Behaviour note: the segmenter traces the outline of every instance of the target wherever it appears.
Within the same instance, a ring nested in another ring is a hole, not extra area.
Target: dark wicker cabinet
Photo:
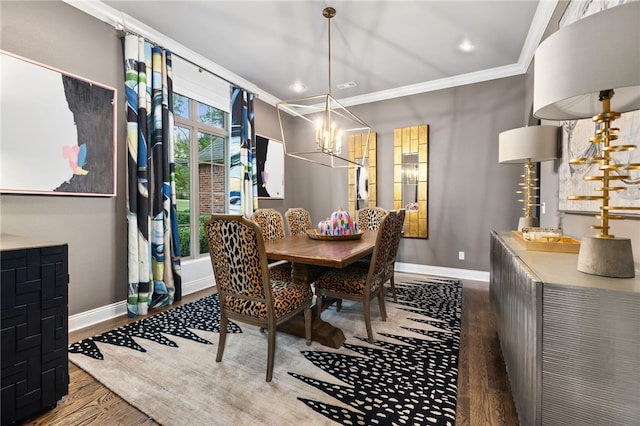
[[[68,245],[37,242],[10,235],[1,235],[0,239],[1,333],[1,409],[2,425],[14,424],[54,407],[59,399],[68,393],[69,374],[68,369]]]

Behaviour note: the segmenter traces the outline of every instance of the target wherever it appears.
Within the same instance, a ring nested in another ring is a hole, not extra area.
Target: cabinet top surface
[[[546,284],[568,285],[589,288],[600,288],[604,290],[623,291],[640,293],[640,274],[636,265],[636,277],[627,279],[603,277],[584,273],[577,270],[578,254],[550,252],[527,250],[515,240],[510,231],[501,231],[496,233],[509,249],[524,262],[539,279]]]
[[[17,250],[29,248],[34,248],[52,246],[56,246],[61,245],[61,243],[30,238],[9,234],[0,234],[0,250],[2,251]]]

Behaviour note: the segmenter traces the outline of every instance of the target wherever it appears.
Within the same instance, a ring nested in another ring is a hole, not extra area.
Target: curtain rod
[[[171,52],[171,54],[198,68],[199,71],[204,71],[219,79],[220,79],[233,86],[238,87],[251,93],[256,97],[259,98],[259,94],[252,92],[238,84],[226,78],[221,76],[214,72],[177,53],[170,49],[168,49],[144,36],[126,28],[123,24],[119,23],[114,26],[117,35],[121,38],[127,35],[133,35],[142,39],[154,46]],[[124,23],[124,16],[123,21]]]

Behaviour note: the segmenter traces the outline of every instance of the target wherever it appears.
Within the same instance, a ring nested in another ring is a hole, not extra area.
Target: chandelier
[[[328,19],[328,93],[325,94],[278,102],[276,106],[282,139],[286,155],[292,157],[333,168],[340,167],[360,167],[364,165],[365,158],[350,160],[348,155],[343,155],[348,137],[353,134],[361,134],[366,138],[363,152],[366,153],[371,129],[366,123],[350,111],[331,95],[331,20],[336,14],[336,10],[331,7],[325,7],[322,12],[323,16]],[[287,141],[292,139],[293,135],[310,149],[290,152],[287,148]],[[296,124],[290,129],[287,125],[291,123],[286,114],[292,116]]]

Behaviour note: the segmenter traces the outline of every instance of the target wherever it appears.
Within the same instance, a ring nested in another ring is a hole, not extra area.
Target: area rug
[[[272,383],[265,383],[267,336],[256,327],[230,322],[222,363],[215,363],[219,326],[219,299],[215,294],[73,344],[69,348],[70,360],[158,423],[166,425],[330,425],[454,425],[455,421],[461,306],[461,282],[454,280],[427,278],[396,283],[398,304],[387,297],[387,322],[381,321],[376,302],[372,304],[372,324],[376,339],[373,345],[367,342],[361,304],[345,301],[339,313],[334,306],[323,312],[322,318],[343,330],[347,339],[343,347],[333,350],[315,342],[307,347],[304,339],[278,332]]]

